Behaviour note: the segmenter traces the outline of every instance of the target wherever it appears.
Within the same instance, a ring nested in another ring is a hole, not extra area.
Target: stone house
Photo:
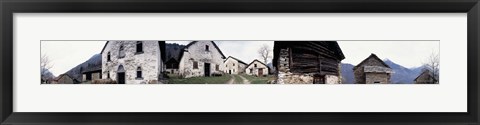
[[[438,82],[438,81],[432,74],[430,70],[424,70],[419,76],[414,79],[416,85],[417,84],[437,84]]]
[[[247,65],[246,63],[238,59],[231,56],[229,56],[224,62],[224,67],[225,67],[223,71],[226,73],[231,74],[240,74],[245,72],[245,69]]]
[[[119,84],[136,84],[159,83],[164,78],[163,73],[165,70],[164,66],[165,54],[165,41],[107,41],[107,42],[101,52],[102,58],[102,70],[101,74],[103,79],[110,79],[114,80]]]
[[[372,53],[369,57],[365,59],[353,68],[354,74],[355,83],[358,84],[387,84],[391,83],[390,79],[393,72],[391,68],[384,62],[374,54]]]
[[[204,76],[210,76],[214,74],[222,74],[224,70],[223,64],[223,60],[226,59],[224,55],[217,45],[216,45],[214,41],[193,41],[186,45],[183,51],[180,56],[179,69],[179,75],[184,78]]]
[[[254,60],[249,64],[248,65],[246,69],[245,68],[245,73],[248,75],[260,76],[264,76],[268,75],[268,74],[270,70],[270,69],[267,65],[256,59]]]
[[[272,63],[276,70],[277,78],[277,84],[341,84],[341,76],[340,69],[341,67],[340,62],[345,58],[341,49],[336,41],[274,41],[274,55]]]
[[[60,75],[56,78],[55,78],[53,83],[56,84],[77,84],[81,82],[79,81],[78,81],[69,75],[67,74],[62,74]]]

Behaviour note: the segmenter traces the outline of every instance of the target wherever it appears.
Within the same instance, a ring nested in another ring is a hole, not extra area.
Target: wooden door
[[[258,76],[263,76],[263,68],[259,68],[258,71]]]
[[[117,83],[120,84],[125,84],[125,73],[123,72],[119,72],[121,73],[117,73]]]
[[[210,63],[205,63],[204,66],[204,76],[210,76]]]

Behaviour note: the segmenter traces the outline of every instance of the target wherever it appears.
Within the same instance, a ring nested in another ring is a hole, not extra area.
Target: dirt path
[[[243,80],[243,84],[251,84],[249,80],[244,77],[240,75],[237,76],[240,76]]]
[[[228,84],[234,84],[235,79],[233,75],[230,75],[231,78],[230,79],[227,83]]]

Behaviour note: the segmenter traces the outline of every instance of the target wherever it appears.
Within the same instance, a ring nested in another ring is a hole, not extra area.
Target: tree
[[[264,63],[266,64],[269,62],[267,62],[269,58],[273,58],[272,57],[271,55],[272,51],[268,45],[267,44],[263,44],[259,50],[258,51],[259,56],[262,58]]]
[[[51,66],[51,61],[46,54],[45,54],[41,56],[40,64],[41,68],[41,78],[44,79],[49,79],[47,78],[51,77],[51,73],[49,72],[49,68],[50,70],[53,66],[52,64]]]
[[[432,76],[436,79],[439,80],[439,62],[440,62],[438,53],[436,53],[432,52],[424,64],[425,68],[425,70],[429,70],[430,71]]]

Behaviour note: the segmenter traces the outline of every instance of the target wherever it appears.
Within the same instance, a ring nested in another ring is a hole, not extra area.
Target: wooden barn
[[[240,74],[245,72],[245,67],[246,69],[247,65],[249,65],[244,62],[234,57],[230,56],[224,61],[224,72],[228,74]]]
[[[274,51],[273,64],[277,71],[277,83],[280,84],[341,84],[340,62],[345,58],[341,49],[336,41],[274,41]]]
[[[438,82],[438,81],[432,74],[430,70],[424,70],[419,76],[414,79],[416,85],[417,84],[437,84]]]
[[[391,83],[390,79],[393,72],[391,68],[384,62],[374,54],[372,53],[371,55],[362,61],[357,65],[353,68],[355,79],[355,83],[358,84],[387,84]]]
[[[270,69],[269,68],[267,65],[256,59],[254,60],[249,64],[248,65],[245,70],[245,72],[247,75],[260,76],[264,76],[268,75]]]

